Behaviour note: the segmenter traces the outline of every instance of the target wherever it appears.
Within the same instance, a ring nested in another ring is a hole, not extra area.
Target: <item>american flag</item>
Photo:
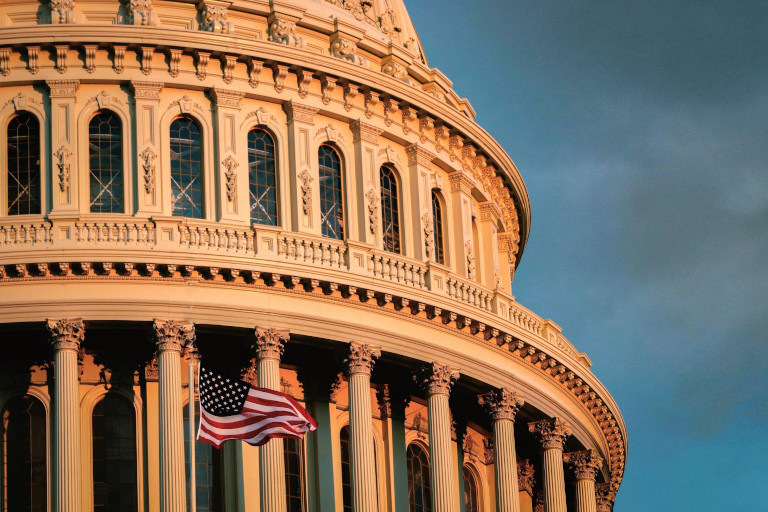
[[[303,438],[305,434],[316,429],[317,423],[295,399],[283,393],[253,386],[243,381],[229,378],[217,372],[204,368],[201,364],[199,372],[199,394],[201,407],[200,422],[197,439],[204,441],[218,448],[227,440],[239,439],[249,444],[258,446],[264,444],[271,438]]]

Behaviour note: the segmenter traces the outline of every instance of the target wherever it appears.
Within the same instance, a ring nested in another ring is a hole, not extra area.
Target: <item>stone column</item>
[[[458,509],[458,505],[455,501],[455,489],[458,479],[451,449],[451,418],[449,406],[449,397],[451,387],[460,374],[445,365],[433,362],[432,364],[423,368],[416,377],[417,381],[421,384],[427,397],[429,441],[430,456],[432,508],[433,512],[454,512]]]
[[[546,512],[567,512],[562,454],[564,441],[571,435],[571,428],[557,417],[529,423],[529,429],[541,442],[543,453],[543,479],[545,508]]]
[[[616,496],[616,492],[610,483],[602,483],[596,485],[596,508],[597,512],[612,512],[614,503]]]
[[[79,378],[78,355],[79,348],[84,338],[85,331],[82,319],[66,320],[68,319],[50,320],[46,323],[50,334],[50,340],[54,350],[54,395],[53,399],[54,419],[54,483],[53,502],[55,512],[79,512],[81,508],[81,472],[80,447]]]
[[[182,349],[195,341],[194,325],[188,322],[176,322],[172,320],[154,319],[154,328],[156,336],[158,367],[159,393],[160,503],[160,512],[186,512],[185,473],[182,397],[180,358]]]
[[[271,439],[265,444],[259,447],[259,458],[260,470],[259,474],[261,507],[261,512],[286,512],[286,504],[284,448],[282,439]],[[280,381],[279,368],[280,358],[284,350],[284,345],[288,340],[288,334],[278,332],[271,328],[267,329],[261,329],[257,327],[255,331],[255,337],[251,347],[257,359],[257,378],[258,386],[276,391],[280,391]]]
[[[590,449],[584,451],[574,452],[563,454],[564,461],[572,466],[576,479],[576,512],[597,512],[595,488],[596,475],[602,466],[603,459]]]
[[[350,460],[352,512],[376,512],[378,508],[376,498],[376,475],[371,414],[370,381],[374,360],[380,356],[380,351],[363,344],[352,343],[347,357],[344,362],[346,375],[348,380],[350,430]]]
[[[514,435],[514,420],[519,409],[524,403],[522,397],[516,393],[506,388],[503,388],[478,396],[480,404],[485,407],[492,419],[494,432],[495,475],[497,512],[519,512],[520,510],[515,442]]]

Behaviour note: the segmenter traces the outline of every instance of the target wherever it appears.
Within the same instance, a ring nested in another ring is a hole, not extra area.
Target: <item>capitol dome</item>
[[[474,110],[439,70],[430,67],[402,0],[7,0],[0,3],[0,315],[0,401],[1,427],[0,510],[108,511],[419,512],[611,511],[626,463],[626,429],[614,399],[590,370],[591,360],[567,340],[557,324],[523,307],[510,292],[530,228],[530,204],[520,172],[498,143],[474,121]],[[198,412],[195,386],[188,386],[200,359],[254,384],[286,393],[303,404],[319,424],[304,440],[275,439],[260,448],[232,441],[219,450],[197,441],[193,465],[187,446]]]

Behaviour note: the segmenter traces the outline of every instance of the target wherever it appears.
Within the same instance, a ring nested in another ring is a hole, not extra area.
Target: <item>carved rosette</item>
[[[279,332],[272,328],[263,329],[256,327],[254,340],[251,346],[251,350],[255,353],[258,360],[265,359],[274,359],[279,360],[284,351],[284,346],[289,338],[289,334],[285,332]]]
[[[565,441],[571,434],[571,427],[558,418],[552,418],[529,423],[529,431],[533,433],[539,440],[544,450],[553,448],[562,450]]]
[[[577,480],[595,480],[597,473],[602,467],[603,459],[592,450],[585,450],[576,452],[566,453],[563,456],[564,462],[568,464],[572,467],[575,476]]]
[[[85,329],[82,319],[60,319],[56,320],[48,319],[47,324],[47,328],[50,334],[50,341],[55,351],[62,350],[79,350],[80,346],[84,339]]]
[[[596,498],[597,512],[611,512],[616,498],[616,492],[610,483],[601,483],[596,485]]]
[[[530,495],[532,495],[535,482],[535,469],[528,459],[527,459],[517,464],[518,490],[527,492]]]
[[[190,322],[178,322],[171,320],[154,319],[154,326],[157,348],[158,352],[171,351],[181,352],[183,348],[194,343],[196,338],[194,325]]]
[[[428,396],[440,394],[449,396],[452,385],[459,376],[459,372],[445,365],[435,362],[430,365],[423,367],[414,374],[414,379],[416,383],[420,385]]]
[[[380,357],[381,353],[380,351],[366,344],[362,344],[352,343],[349,348],[349,352],[344,361],[344,368],[346,375],[350,376],[357,374],[361,374],[370,376],[376,359]]]
[[[478,400],[481,406],[483,406],[494,421],[505,420],[509,420],[514,422],[517,412],[524,403],[523,397],[507,388],[502,388],[478,396]]]

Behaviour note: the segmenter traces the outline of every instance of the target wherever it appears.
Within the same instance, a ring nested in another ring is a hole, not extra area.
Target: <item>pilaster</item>
[[[435,261],[433,223],[433,216],[431,200],[431,189],[430,185],[432,172],[431,163],[436,156],[416,143],[405,148],[408,159],[408,186],[411,191],[412,204],[411,209],[411,219],[405,219],[405,224],[417,227],[413,233],[414,258],[423,261]]]
[[[137,81],[132,79],[131,84],[134,94],[136,122],[134,124],[136,132],[135,138],[138,155],[137,175],[137,214],[148,216],[162,212],[161,200],[164,188],[168,186],[161,177],[159,156],[160,152],[159,144],[160,118],[159,106],[160,92],[165,84],[161,82]]]
[[[470,278],[470,274],[475,270],[470,271],[466,255],[467,251],[466,242],[473,244],[472,227],[472,203],[471,192],[475,185],[475,181],[469,174],[459,170],[449,175],[450,193],[452,206],[450,210],[452,214],[453,230],[450,234],[450,242],[454,245],[455,263],[455,269],[457,274]],[[474,253],[475,247],[470,248]]]
[[[240,102],[245,93],[224,89],[212,88],[209,95],[213,103],[214,117],[214,138],[216,142],[214,151],[216,189],[218,193],[218,220],[248,224],[250,220],[248,200],[248,169],[247,148],[237,146],[242,137],[236,125],[237,117],[240,107]]]
[[[75,106],[76,94],[80,84],[79,80],[50,80],[46,81],[48,87],[51,105],[51,134],[50,139],[52,155],[52,175],[51,192],[52,198],[51,213],[69,215],[77,213],[79,206],[76,201],[79,196],[79,181],[76,177],[79,171],[76,166],[77,156]]]
[[[501,287],[502,283],[501,268],[501,260],[499,255],[498,238],[498,229],[502,216],[501,209],[492,201],[479,204],[479,217],[478,221],[481,247],[487,248],[482,253],[483,261],[477,261],[478,268],[487,270],[483,272],[483,280],[482,284],[488,288],[493,290]]]
[[[348,207],[347,211],[355,215],[350,215],[349,235],[351,239],[375,246],[380,249],[383,245],[381,229],[380,211],[377,217],[371,225],[368,218],[370,214],[369,209],[357,204],[358,198],[365,198],[380,210],[380,184],[379,169],[376,165],[376,155],[378,148],[378,138],[382,131],[372,125],[361,120],[357,120],[349,124],[353,135],[354,151],[354,158],[350,171],[354,173],[353,182],[355,186],[354,193],[347,194]],[[371,230],[369,226],[374,226]]]
[[[291,220],[292,231],[319,235],[321,231],[319,200],[319,182],[317,156],[312,144],[311,130],[314,125],[314,116],[319,109],[291,101],[282,105],[286,115],[288,131],[288,142],[290,186]],[[304,208],[304,201],[308,191],[308,207]]]
[[[54,354],[54,394],[53,401],[54,439],[53,474],[54,484],[53,496],[54,511],[59,512],[79,512],[82,507],[80,443],[79,384],[78,351],[84,339],[85,329],[82,319],[64,319],[54,320],[48,319],[47,325]]]

